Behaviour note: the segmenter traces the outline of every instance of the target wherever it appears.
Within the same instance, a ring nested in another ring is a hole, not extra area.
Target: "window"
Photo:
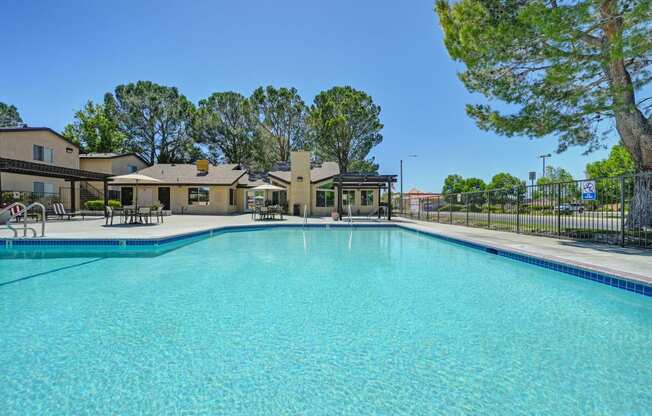
[[[138,167],[134,165],[128,165],[127,167],[128,173],[133,173],[137,171],[138,169]]]
[[[229,205],[233,206],[234,204],[235,206],[235,196],[236,192],[235,189],[229,189]]]
[[[373,191],[369,190],[362,190],[361,193],[361,205],[365,206],[369,206],[373,205]]]
[[[50,148],[45,148],[44,151],[44,161],[49,164],[54,164],[54,150]]]
[[[334,191],[326,190],[316,190],[316,207],[334,207],[334,202],[335,198]]]
[[[343,206],[351,205],[355,205],[355,191],[353,190],[346,190],[342,191],[342,202]]]
[[[33,182],[33,192],[39,194],[43,194],[45,189],[44,183],[42,182]]]
[[[209,187],[197,187],[195,188],[188,188],[188,204],[191,205],[195,204],[198,205],[209,205]]]
[[[33,145],[33,160],[45,162],[49,164],[54,164],[54,151],[53,149],[38,145]]]
[[[39,145],[33,145],[33,160],[40,161],[44,161],[44,147]]]

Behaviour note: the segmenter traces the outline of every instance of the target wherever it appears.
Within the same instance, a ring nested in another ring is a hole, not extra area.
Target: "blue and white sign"
[[[586,181],[582,183],[582,195],[581,199],[584,200],[596,200],[597,198],[597,192],[596,185],[595,181]]]

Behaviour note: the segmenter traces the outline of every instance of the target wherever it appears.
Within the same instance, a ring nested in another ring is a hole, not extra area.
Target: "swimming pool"
[[[652,298],[531,265],[398,228],[275,228],[225,233],[150,256],[108,256],[102,249],[51,251],[42,258],[0,259],[0,406],[4,415],[31,414],[258,414],[646,414],[652,407]]]

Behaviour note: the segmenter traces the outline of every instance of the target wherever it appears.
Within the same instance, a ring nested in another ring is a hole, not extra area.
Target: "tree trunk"
[[[637,106],[634,87],[631,76],[622,56],[622,48],[619,44],[619,40],[623,33],[624,27],[622,17],[617,13],[615,0],[605,0],[600,9],[601,15],[605,22],[603,26],[605,37],[602,42],[603,54],[608,60],[604,65],[604,70],[608,80],[612,96],[616,127],[620,137],[631,155],[639,174],[634,181],[634,192],[630,207],[628,224],[630,228],[652,227],[652,174],[642,173],[652,171],[652,124]]]
[[[634,190],[631,202],[628,218],[628,229],[640,229],[644,227],[652,228],[652,173],[640,174],[634,178]]]

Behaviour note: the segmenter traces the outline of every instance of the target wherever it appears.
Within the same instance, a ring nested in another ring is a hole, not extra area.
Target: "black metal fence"
[[[59,193],[38,192],[16,191],[3,191],[0,195],[0,207],[8,205],[14,202],[20,202],[26,205],[36,202],[43,204],[46,208],[49,207],[54,203],[62,202],[66,207],[70,207],[70,190],[67,188],[61,188]]]
[[[652,199],[652,172],[634,175],[516,187],[509,189],[497,189],[478,192],[444,194],[436,196],[404,196],[403,206],[395,207],[402,215],[414,219],[527,234],[559,237],[613,244],[652,248],[652,226],[650,222]]]

